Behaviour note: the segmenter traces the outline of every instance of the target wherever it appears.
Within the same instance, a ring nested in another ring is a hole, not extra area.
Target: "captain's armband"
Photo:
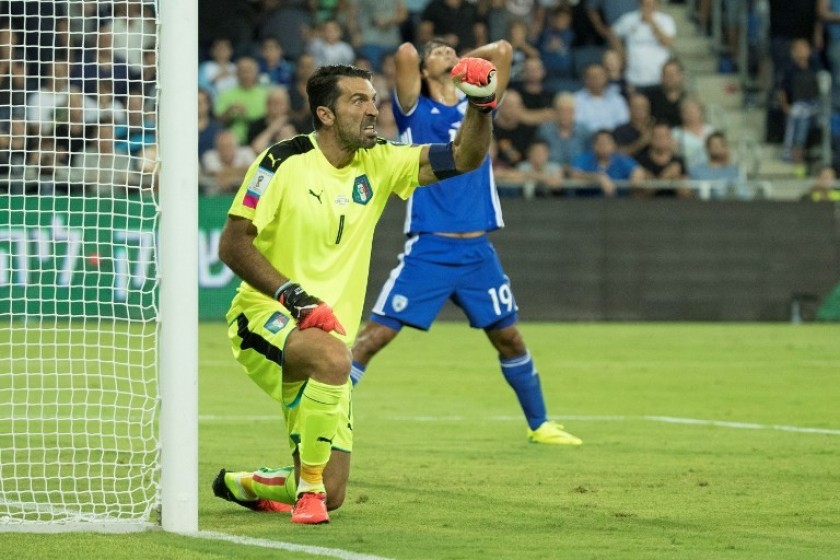
[[[454,158],[452,141],[447,144],[438,143],[430,145],[428,155],[431,167],[436,177],[441,180],[447,179],[461,174],[462,172],[457,170]]]

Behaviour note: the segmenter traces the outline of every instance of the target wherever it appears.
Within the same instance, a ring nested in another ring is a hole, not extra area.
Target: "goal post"
[[[198,344],[197,0],[120,0],[116,2],[33,0],[0,5],[0,531],[132,531],[158,527],[178,533],[197,532]]]
[[[198,0],[159,0],[161,5],[160,46],[160,73],[161,219],[160,237],[161,273],[160,307],[161,311],[160,370],[162,406],[161,411],[161,522],[165,530],[182,533],[198,531],[197,472],[198,456],[198,142],[197,96],[198,68]]]

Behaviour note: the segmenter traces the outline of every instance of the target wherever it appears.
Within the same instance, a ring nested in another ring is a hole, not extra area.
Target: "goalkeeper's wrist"
[[[479,97],[467,96],[469,103],[475,108],[483,113],[488,113],[492,111],[496,106],[496,98],[495,93],[485,97]]]
[[[291,280],[288,280],[282,284],[278,287],[274,293],[274,299],[285,305],[284,301],[280,299],[288,289],[298,286]]]

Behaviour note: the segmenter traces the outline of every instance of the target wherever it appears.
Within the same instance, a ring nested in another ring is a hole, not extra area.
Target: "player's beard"
[[[368,149],[373,147],[376,142],[376,136],[368,137],[365,132],[365,127],[371,124],[375,124],[375,119],[364,118],[357,124],[347,126],[343,123],[339,122],[337,128],[337,136],[340,144],[347,152],[353,152],[359,149]]]

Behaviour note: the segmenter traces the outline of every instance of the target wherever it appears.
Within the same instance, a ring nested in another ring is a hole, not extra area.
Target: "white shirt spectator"
[[[617,20],[612,29],[614,34],[624,41],[627,61],[626,78],[629,83],[637,87],[644,87],[656,85],[660,82],[662,65],[671,57],[671,50],[659,41],[651,25],[642,20],[642,12],[638,10],[626,14]],[[656,10],[652,15],[653,20],[659,30],[666,36],[672,38],[676,35],[676,25],[674,19],[669,15]]]
[[[575,103],[575,120],[590,130],[594,131],[606,129],[611,131],[629,121],[629,110],[625,99],[616,88],[607,87],[600,96],[593,95],[590,91],[584,88],[574,93]]]

